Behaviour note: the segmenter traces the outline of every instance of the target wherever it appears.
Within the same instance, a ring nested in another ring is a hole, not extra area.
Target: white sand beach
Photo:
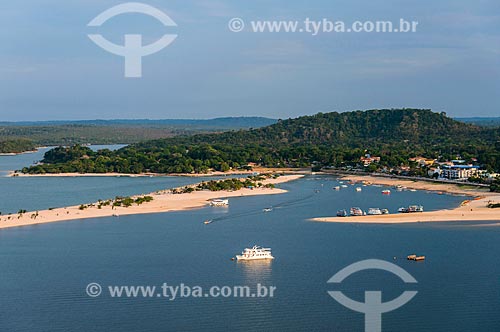
[[[137,214],[141,214],[158,213],[191,209],[204,207],[209,204],[209,200],[220,198],[242,197],[247,196],[259,195],[280,194],[287,191],[277,188],[257,188],[251,189],[245,188],[237,191],[196,191],[191,193],[179,194],[173,194],[168,191],[159,192],[148,194],[154,198],[153,201],[129,207],[118,207],[104,206],[100,209],[96,206],[92,206],[82,210],[77,206],[58,208],[50,210],[34,211],[27,212],[20,215],[18,213],[0,217],[0,229],[7,228],[42,224],[47,223],[79,219],[118,216]],[[285,175],[274,179],[268,179],[261,182],[264,184],[277,184],[295,180],[304,175]]]
[[[352,222],[361,223],[383,223],[385,224],[398,223],[431,222],[446,221],[500,221],[500,209],[494,209],[486,207],[490,203],[500,203],[500,194],[474,188],[462,187],[452,184],[405,180],[389,178],[368,176],[346,176],[342,180],[347,181],[360,182],[392,186],[403,186],[411,189],[431,191],[446,193],[468,195],[476,198],[469,200],[464,200],[460,206],[454,209],[417,213],[401,213],[382,215],[361,216],[351,217],[323,217],[313,218],[312,221],[327,222],[350,223]]]

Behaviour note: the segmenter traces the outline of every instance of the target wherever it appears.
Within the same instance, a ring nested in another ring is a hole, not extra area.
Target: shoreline
[[[360,175],[350,175],[339,178],[344,181],[362,182],[367,183],[388,186],[403,186],[411,189],[428,191],[459,195],[467,195],[475,198],[463,201],[459,207],[453,209],[449,209],[418,213],[399,213],[383,215],[378,215],[347,217],[317,217],[309,220],[320,222],[353,223],[395,224],[400,223],[433,222],[458,221],[500,221],[500,209],[487,208],[488,202],[500,203],[500,193],[494,193],[473,188],[461,187],[455,184],[435,183],[378,177],[368,175],[364,176]]]
[[[285,193],[288,191],[277,188],[256,188],[252,189],[244,188],[237,191],[196,191],[191,193],[177,194],[173,194],[168,190],[161,191],[148,194],[154,198],[154,201],[143,203],[141,206],[135,205],[128,207],[119,207],[103,206],[100,210],[95,206],[80,210],[78,206],[72,206],[45,210],[25,212],[21,216],[17,213],[9,215],[0,216],[0,229],[36,225],[55,222],[83,219],[141,214],[160,213],[193,209],[200,208],[207,206],[209,200],[221,198],[228,198]],[[261,182],[264,184],[279,184],[295,180],[300,178],[304,175],[287,175],[281,176],[276,179],[268,179]],[[133,199],[144,195],[134,195]],[[34,220],[32,216],[38,214]]]
[[[9,170],[8,171],[7,177],[166,177],[171,176],[194,177],[226,176],[237,175],[255,175],[259,173],[273,173],[296,174],[308,174],[312,173],[308,169],[272,168],[265,168],[257,167],[250,171],[240,170],[242,171],[229,171],[225,172],[219,171],[214,171],[207,173],[140,173],[136,174],[128,173],[78,173],[74,172],[68,173],[56,173],[34,174],[27,174]]]
[[[39,152],[40,149],[47,148],[45,147],[38,147],[34,150],[26,151],[22,152],[18,152],[4,153],[0,153],[0,157],[3,156],[16,156],[26,154],[31,154]]]

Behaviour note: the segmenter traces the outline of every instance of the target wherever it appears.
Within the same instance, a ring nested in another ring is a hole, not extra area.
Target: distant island
[[[153,120],[142,119],[132,120],[93,120],[71,121],[48,121],[0,122],[0,153],[20,153],[34,150],[38,147],[45,146],[100,144],[131,144],[147,140],[172,137],[180,135],[187,135],[264,127],[277,122],[278,120],[261,117],[226,117],[205,120],[195,119],[175,119]]]
[[[32,140],[26,139],[12,139],[10,140],[0,141],[0,154],[14,154],[21,153],[29,151],[33,151],[36,150],[37,146]]]
[[[41,164],[22,169],[22,173],[33,174],[62,173],[127,173],[131,174],[150,173],[170,174],[191,173],[208,173],[212,171],[248,170],[255,166],[274,168],[299,168],[310,167],[317,171],[326,168],[350,171],[379,172],[396,175],[427,177],[445,177],[451,179],[463,179],[477,182],[490,181],[494,183],[496,175],[500,170],[500,127],[483,127],[456,121],[445,114],[419,109],[385,109],[339,113],[324,113],[285,120],[260,128],[204,134],[185,135],[136,143],[116,151],[102,150],[95,152],[84,146],[59,147],[47,152]]]

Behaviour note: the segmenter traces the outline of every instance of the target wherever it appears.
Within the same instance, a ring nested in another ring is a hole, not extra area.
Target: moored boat
[[[337,211],[337,217],[347,217],[348,215],[346,210],[345,209]]]
[[[420,261],[426,260],[424,259],[427,257],[423,256],[419,256],[415,254],[412,254],[407,256],[407,260]]]
[[[229,200],[227,199],[213,199],[215,200],[211,200],[210,203],[211,206],[228,206],[229,204]]]
[[[353,216],[361,216],[365,215],[364,211],[362,210],[360,209],[362,208],[356,207],[351,207],[350,211],[350,215]]]
[[[423,206],[421,205],[412,205],[408,207],[408,212],[423,212],[424,210]]]
[[[398,212],[403,213],[409,213],[424,212],[424,207],[421,205],[410,205],[410,206],[406,208],[404,207],[399,208],[398,211]]]
[[[369,215],[381,215],[383,214],[380,208],[369,208],[368,212],[366,213]]]
[[[382,190],[382,194],[386,195],[390,195],[391,193],[391,191],[387,189],[386,190]]]

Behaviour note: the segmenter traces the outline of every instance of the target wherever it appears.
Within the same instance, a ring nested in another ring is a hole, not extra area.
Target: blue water
[[[34,177],[10,177],[0,176],[0,210],[3,214],[14,213],[22,209],[31,211],[90,203],[95,202],[100,199],[109,199],[118,196],[126,196],[138,194],[145,194],[160,190],[178,187],[218,177],[201,177],[197,178],[172,176],[166,177]],[[43,148],[36,152],[11,156],[0,156],[0,172],[20,169],[42,159],[44,153],[51,148]],[[89,147],[95,150],[107,148],[113,150],[123,147],[125,145],[95,145]]]
[[[329,297],[328,290],[341,290],[354,299],[362,302],[364,290],[382,290],[384,302],[396,297],[405,290],[418,290],[418,295],[404,307],[383,315],[383,331],[500,331],[500,265],[498,261],[500,229],[496,227],[475,227],[470,223],[445,223],[394,225],[312,223],[308,218],[335,214],[336,209],[352,207],[388,207],[391,211],[402,205],[423,204],[427,210],[456,206],[464,198],[420,192],[394,192],[389,196],[382,196],[378,187],[363,187],[363,192],[357,194],[352,187],[337,192],[331,189],[338,182],[329,176],[311,176],[280,186],[290,191],[285,194],[230,199],[230,208],[206,208],[182,212],[82,220],[0,231],[0,330],[5,331],[331,331],[363,331],[364,315],[346,309]],[[104,285],[149,285],[158,287],[164,282],[173,285],[182,283],[192,286],[272,285],[277,287],[275,298],[181,298],[171,302],[164,298],[118,299],[104,294],[96,299],[85,295],[85,288],[92,281]],[[369,258],[388,260],[404,268],[418,280],[418,285],[406,285],[389,273],[373,271],[356,273],[339,286],[327,284],[327,280],[346,265]],[[270,245],[276,258],[272,263],[242,264],[230,260],[236,253],[253,244]],[[421,263],[409,262],[403,258],[410,253],[426,254],[427,260]],[[273,212],[264,213],[261,208],[274,206]],[[208,217],[215,221],[209,225],[202,224]]]

